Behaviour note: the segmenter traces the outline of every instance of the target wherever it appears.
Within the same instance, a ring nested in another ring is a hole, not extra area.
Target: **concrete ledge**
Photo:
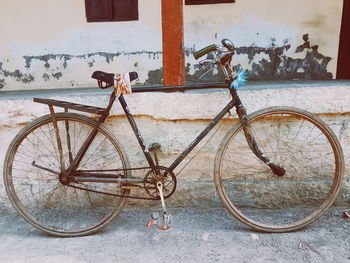
[[[228,103],[230,96],[226,90],[211,90],[210,91],[173,93],[139,93],[126,96],[126,99],[147,144],[158,142],[162,144],[161,164],[166,166],[186,147],[217,113]],[[344,150],[346,165],[350,160],[350,81],[326,81],[324,82],[254,82],[238,92],[243,102],[249,112],[272,106],[292,106],[302,108],[318,115],[329,124],[339,138]],[[39,117],[48,113],[48,106],[32,102],[32,97],[44,97],[103,107],[107,104],[111,90],[81,89],[77,90],[10,92],[0,93],[0,136],[1,140],[0,157],[0,167],[2,171],[4,158],[8,146],[15,135],[24,125]],[[184,207],[192,205],[217,206],[219,201],[212,182],[214,159],[218,146],[225,132],[237,121],[233,111],[233,116],[225,121],[223,126],[216,135],[184,170],[179,178],[180,185],[173,201],[177,206]],[[145,162],[136,142],[122,113],[120,106],[116,103],[106,124],[121,141],[134,166],[142,166]],[[350,172],[346,170],[346,176],[345,185],[338,203],[343,206],[350,202]],[[8,209],[9,206],[2,182],[0,182],[0,209]],[[134,201],[130,201],[130,205],[138,205]]]
[[[326,81],[322,82],[254,82],[250,85],[239,90],[239,94],[249,113],[263,108],[273,106],[292,106],[304,109],[317,114],[329,114],[346,113],[350,112],[350,104],[348,103],[350,96],[350,81]],[[145,93],[136,93],[131,95],[127,95],[126,99],[133,114],[136,115],[149,116],[156,119],[173,120],[185,119],[189,120],[204,119],[211,119],[226,105],[230,98],[229,93],[225,90],[216,90],[178,92],[176,93],[163,93],[159,92]],[[41,116],[46,110],[46,105],[36,105],[32,103],[32,97],[47,97],[70,101],[77,103],[88,104],[102,107],[106,106],[111,89],[106,90],[92,89],[79,89],[77,90],[57,90],[14,92],[6,92],[0,93],[0,128],[4,125],[10,124],[12,117],[33,117]],[[111,115],[123,115],[122,109],[117,105],[112,108]]]

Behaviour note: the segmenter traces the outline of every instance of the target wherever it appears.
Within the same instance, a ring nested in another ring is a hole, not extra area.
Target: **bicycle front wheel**
[[[34,226],[50,234],[61,236],[76,236],[85,235],[96,231],[107,225],[113,219],[117,216],[125,204],[127,191],[122,189],[121,184],[113,183],[68,183],[60,182],[58,174],[61,170],[61,158],[59,152],[55,129],[51,116],[45,116],[36,120],[24,128],[14,139],[11,143],[5,158],[4,171],[4,181],[7,193],[12,204],[21,215]],[[89,170],[124,169],[129,167],[128,160],[121,147],[112,135],[107,131],[105,127],[94,120],[85,116],[71,113],[56,113],[59,134],[61,141],[64,165],[67,169],[86,139],[93,129],[97,127],[97,134],[80,163],[78,170]],[[116,177],[128,177],[127,171],[116,172]],[[100,193],[118,194],[118,197]]]
[[[284,232],[297,230],[313,222],[322,215],[333,202],[339,192],[342,181],[344,165],[343,156],[340,144],[331,129],[321,120],[310,113],[299,109],[287,107],[273,107],[256,112],[248,116],[248,121],[253,135],[260,151],[274,163],[286,170],[284,176],[278,176],[273,173],[269,166],[259,159],[250,148],[245,136],[242,122],[237,123],[228,133],[221,144],[216,157],[214,179],[217,191],[226,208],[240,221],[256,230],[270,232]]]

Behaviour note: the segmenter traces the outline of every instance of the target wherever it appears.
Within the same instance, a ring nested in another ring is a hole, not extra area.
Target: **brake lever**
[[[224,52],[229,52],[229,49],[223,46],[217,45],[216,44],[217,51]]]
[[[199,61],[198,65],[199,64],[201,66],[203,66],[209,64],[215,64],[216,62],[214,60],[207,59]]]

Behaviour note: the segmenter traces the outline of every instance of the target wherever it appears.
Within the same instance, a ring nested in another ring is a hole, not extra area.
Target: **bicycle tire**
[[[120,189],[120,184],[96,183],[74,183],[75,186],[87,188],[93,191],[107,191],[121,195],[122,197],[110,196],[71,187],[60,183],[57,175],[33,166],[32,162],[55,171],[60,171],[60,162],[55,131],[51,116],[47,115],[35,120],[22,129],[11,143],[6,154],[4,166],[4,181],[6,190],[11,203],[21,216],[34,226],[47,233],[58,236],[80,236],[90,234],[99,230],[109,224],[121,211],[127,198],[124,196],[129,194],[129,190]],[[83,169],[122,169],[129,168],[129,161],[121,146],[115,138],[108,132],[106,128],[95,120],[83,115],[72,113],[57,113],[56,118],[62,144],[64,161],[67,167],[92,129],[97,126],[98,131],[96,136],[89,147],[78,168]],[[129,171],[124,171],[124,176],[129,177]],[[68,146],[72,154],[69,158]]]
[[[271,232],[290,232],[304,227],[310,224],[320,217],[331,206],[340,190],[343,178],[344,164],[343,152],[336,136],[326,123],[319,118],[306,111],[291,107],[272,107],[250,114],[247,118],[260,149],[273,162],[286,170],[285,176],[276,176],[268,166],[255,156],[249,147],[243,131],[243,123],[239,122],[227,133],[218,150],[215,161],[214,174],[214,182],[219,196],[225,206],[233,216],[246,225],[258,231]]]

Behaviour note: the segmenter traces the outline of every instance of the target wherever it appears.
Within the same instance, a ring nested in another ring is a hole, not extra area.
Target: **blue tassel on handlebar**
[[[237,74],[236,73],[236,78],[231,84],[231,88],[233,88],[237,89],[237,88],[245,85],[247,81],[247,71],[245,70],[239,70]]]

